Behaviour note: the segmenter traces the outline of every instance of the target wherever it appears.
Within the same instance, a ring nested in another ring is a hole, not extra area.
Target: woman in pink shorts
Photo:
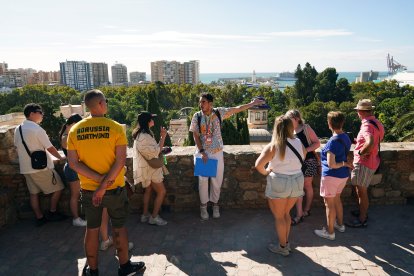
[[[343,209],[340,195],[350,175],[350,171],[349,168],[352,168],[352,160],[348,161],[347,156],[351,146],[351,142],[347,134],[342,131],[345,120],[345,116],[340,112],[335,112],[333,111],[328,113],[328,125],[333,134],[321,152],[321,159],[322,169],[320,189],[320,194],[324,199],[326,210],[327,229],[323,228],[320,230],[314,230],[314,232],[317,236],[331,240],[335,239],[335,229],[341,232],[345,232],[345,227],[343,224]]]

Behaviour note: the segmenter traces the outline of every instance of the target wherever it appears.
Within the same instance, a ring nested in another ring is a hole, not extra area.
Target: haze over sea
[[[203,83],[208,84],[221,78],[252,78],[252,72],[249,73],[200,73],[200,81]],[[361,72],[338,72],[338,79],[342,78],[346,78],[350,83],[355,82],[356,78],[359,77]],[[271,73],[267,72],[267,73],[256,72],[256,77],[258,78],[262,77],[266,78],[278,76],[278,73]],[[294,84],[294,81],[278,81],[281,86],[292,85]],[[379,72],[379,79],[383,79],[387,76],[387,72]]]

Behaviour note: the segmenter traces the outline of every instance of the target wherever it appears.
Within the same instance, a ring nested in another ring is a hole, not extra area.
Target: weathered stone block
[[[387,191],[385,194],[386,197],[389,198],[395,198],[400,197],[401,193],[401,191]]]
[[[260,189],[261,185],[260,183],[256,182],[240,182],[239,187],[244,190],[259,189]]]
[[[371,186],[376,185],[380,183],[381,183],[382,179],[382,174],[374,174],[371,180],[370,184]]]
[[[246,191],[243,195],[243,200],[256,200],[258,197],[258,193],[255,191]]]
[[[371,194],[373,198],[379,198],[384,197],[385,193],[385,190],[382,188],[372,188],[371,190]]]

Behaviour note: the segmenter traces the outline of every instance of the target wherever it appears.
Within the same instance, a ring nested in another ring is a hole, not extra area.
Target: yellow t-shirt
[[[88,117],[79,122],[72,127],[69,133],[67,147],[68,150],[76,150],[80,161],[84,163],[89,168],[101,174],[107,174],[114,163],[116,154],[115,150],[116,146],[127,146],[127,140],[123,127],[118,123],[105,117]],[[95,191],[99,186],[99,183],[93,180],[79,174],[79,177],[82,189]],[[116,178],[114,183],[106,189],[109,190],[114,189],[119,186],[121,187],[125,185],[124,180],[124,169],[123,169]]]

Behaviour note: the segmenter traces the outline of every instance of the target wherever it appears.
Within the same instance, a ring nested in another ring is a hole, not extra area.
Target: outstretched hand
[[[253,106],[261,105],[265,104],[265,101],[258,98],[256,98],[250,102],[252,103],[250,104],[253,104]]]
[[[165,127],[161,127],[160,130],[160,132],[161,138],[165,138],[167,134],[167,131]]]

